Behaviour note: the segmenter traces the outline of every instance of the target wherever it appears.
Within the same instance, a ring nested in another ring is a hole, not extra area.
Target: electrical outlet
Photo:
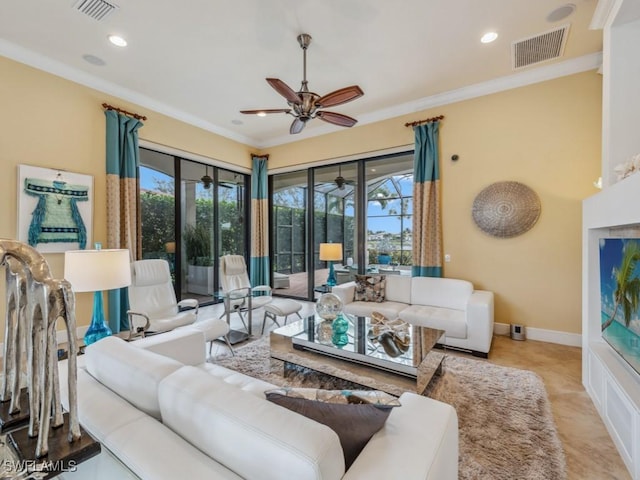
[[[445,254],[444,256],[444,260],[447,264],[448,263],[451,261],[451,255],[449,254]]]

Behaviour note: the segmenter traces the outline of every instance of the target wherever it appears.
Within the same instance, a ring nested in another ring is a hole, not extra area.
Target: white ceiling
[[[277,113],[263,118],[239,114],[240,109],[287,108],[286,101],[265,82],[266,77],[277,77],[297,91],[302,79],[302,52],[295,38],[302,32],[314,37],[308,51],[307,73],[310,90],[322,95],[347,85],[358,84],[366,94],[358,100],[329,109],[358,118],[360,125],[440,105],[445,102],[596,67],[602,47],[602,32],[588,29],[597,0],[571,0],[577,8],[571,16],[559,22],[546,21],[547,14],[568,2],[561,0],[177,0],[113,0],[120,8],[100,22],[74,10],[75,0],[2,0],[0,11],[0,54],[51,72],[143,106],[141,113],[152,116],[155,110],[255,147],[266,147],[342,129],[315,118],[300,135],[288,135],[291,116]],[[571,25],[563,57],[515,72],[511,68],[511,43],[566,24]],[[123,49],[111,45],[106,37],[114,32],[126,38],[130,45]],[[497,41],[486,45],[479,42],[481,35],[491,29],[499,33]],[[82,59],[86,53],[101,58],[107,64],[97,67]]]

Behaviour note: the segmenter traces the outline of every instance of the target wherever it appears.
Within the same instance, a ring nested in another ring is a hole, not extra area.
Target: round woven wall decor
[[[486,233],[494,237],[505,238],[515,237],[524,233],[533,227],[540,216],[541,206],[539,198],[533,190],[524,184],[513,181],[504,181],[491,184],[480,192],[476,197],[473,204],[472,215],[477,226]]]

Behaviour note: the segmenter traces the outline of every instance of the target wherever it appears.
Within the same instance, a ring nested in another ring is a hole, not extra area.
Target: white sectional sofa
[[[445,345],[471,352],[473,355],[486,358],[490,350],[494,324],[494,304],[493,293],[488,291],[474,290],[473,283],[463,280],[447,278],[413,277],[402,275],[386,275],[384,302],[354,301],[356,286],[355,281],[333,287],[332,292],[340,297],[344,305],[344,312],[352,315],[369,316],[375,311],[379,312],[391,319],[400,318],[412,324],[445,330]]]
[[[383,428],[376,433],[346,472],[341,446],[337,436],[331,428],[265,400],[264,392],[275,386],[205,361],[205,341],[201,332],[175,331],[130,343],[111,336],[90,346],[79,359],[78,384],[80,424],[102,444],[101,454],[79,465],[76,472],[63,474],[60,478],[97,480],[138,478],[152,480],[184,478],[195,479],[338,479],[388,479],[393,478],[443,480],[456,479],[458,471],[458,429],[456,411],[449,405],[410,393],[400,396],[401,407],[393,408]],[[60,362],[61,385],[66,385],[66,362]],[[62,386],[63,404],[67,402],[66,392]]]

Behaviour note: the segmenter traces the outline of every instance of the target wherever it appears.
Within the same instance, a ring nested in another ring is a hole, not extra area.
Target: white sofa
[[[491,346],[494,323],[494,304],[493,293],[488,291],[474,290],[472,283],[464,280],[445,278],[423,277],[413,277],[402,275],[385,275],[385,299],[382,303],[374,302],[354,301],[356,284],[351,282],[333,287],[332,292],[340,297],[344,305],[344,312],[352,315],[369,316],[376,310],[391,319],[400,318],[412,324],[445,330],[444,344],[470,352],[474,355],[486,358]]]
[[[175,331],[130,343],[111,336],[90,346],[79,360],[78,381],[79,415],[81,425],[103,445],[101,454],[79,465],[75,473],[63,473],[60,478],[97,480],[138,478],[153,480],[182,478],[199,479],[348,479],[388,479],[392,478],[441,480],[456,479],[458,470],[458,429],[456,411],[449,405],[410,393],[400,396],[401,407],[393,408],[383,428],[374,435],[346,473],[338,436],[328,427],[266,400],[263,392],[275,386],[205,361],[204,336],[199,332]],[[66,385],[66,362],[60,362],[61,385]],[[67,404],[66,392],[62,386],[63,404]]]

